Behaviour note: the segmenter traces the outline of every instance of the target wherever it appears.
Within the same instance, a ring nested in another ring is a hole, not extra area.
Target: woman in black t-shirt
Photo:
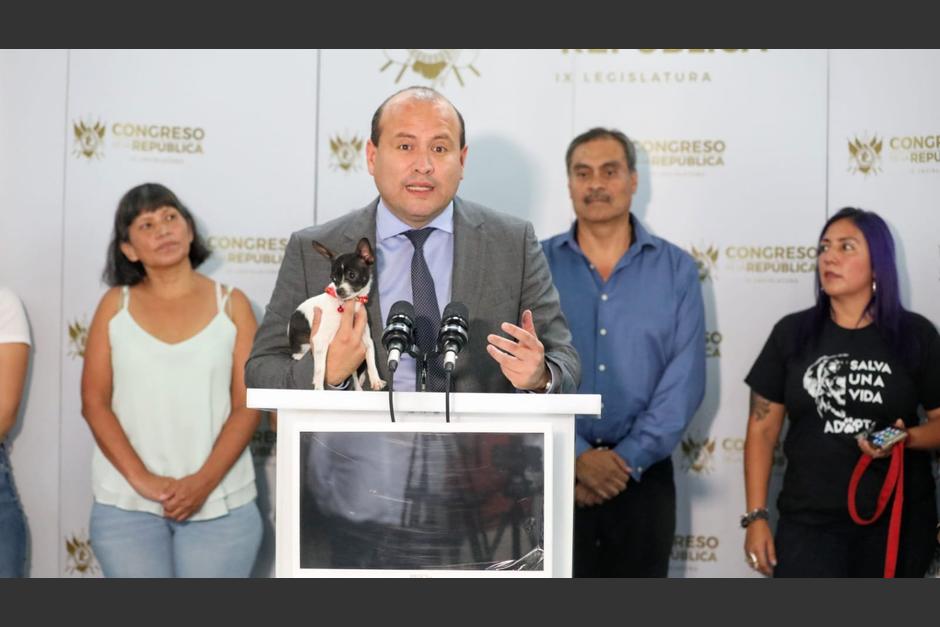
[[[935,544],[936,509],[934,484],[928,450],[940,446],[940,336],[928,319],[904,309],[900,303],[893,241],[886,223],[875,213],[846,207],[830,218],[823,229],[819,245],[816,307],[783,317],[776,325],[745,381],[752,388],[745,451],[745,479],[747,504],[745,554],[750,565],[766,575],[812,577],[882,576],[885,564],[891,502],[877,522],[866,526],[855,524],[848,510],[849,481],[861,455],[875,456],[858,485],[856,501],[860,518],[871,518],[889,468],[889,448],[875,449],[863,440],[866,433],[895,424],[906,429],[904,456],[904,494],[896,575],[923,576],[929,565]],[[775,539],[766,516],[768,485],[775,446],[786,414],[791,422],[784,444],[787,466],[778,503],[780,516]],[[918,405],[926,411],[927,421],[920,425]]]

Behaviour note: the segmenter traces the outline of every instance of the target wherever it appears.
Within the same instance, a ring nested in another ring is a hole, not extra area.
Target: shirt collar
[[[414,228],[401,220],[390,211],[380,197],[378,202],[376,216],[376,237],[379,242],[396,236]],[[432,227],[453,235],[454,204],[452,200],[439,215],[424,228]]]
[[[646,247],[656,248],[658,244],[656,240],[649,232],[643,224],[632,214],[630,214],[630,222],[635,238],[635,242],[630,248],[627,254],[634,254]],[[577,220],[575,220],[568,232],[561,237],[558,242],[559,247],[566,245],[581,254],[583,253],[576,239],[577,225]]]
[[[658,246],[657,242],[642,223],[637,218],[631,214],[630,218],[634,234],[636,239],[635,243],[642,249],[648,246],[654,248]]]

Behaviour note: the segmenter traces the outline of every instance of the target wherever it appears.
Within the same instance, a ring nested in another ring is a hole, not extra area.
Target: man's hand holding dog
[[[348,301],[341,315],[340,325],[327,351],[325,380],[327,384],[335,387],[341,385],[350,375],[354,374],[360,364],[364,361],[366,349],[362,339],[364,329],[367,324],[367,311],[365,306],[356,307],[354,301]],[[317,333],[322,312],[319,308],[314,308],[313,320],[311,326],[311,345],[313,336]]]
[[[499,363],[502,372],[515,388],[522,390],[543,391],[550,380],[551,374],[545,362],[544,347],[537,337],[531,310],[526,309],[522,315],[521,326],[503,322],[501,329],[515,340],[510,340],[494,334],[487,335],[488,344],[487,350],[491,357]]]

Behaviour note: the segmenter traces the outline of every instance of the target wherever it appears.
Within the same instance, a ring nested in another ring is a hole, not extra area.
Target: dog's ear
[[[357,252],[359,256],[366,264],[370,265],[374,264],[375,260],[374,253],[368,238],[361,238],[357,245]]]
[[[312,241],[312,244],[315,250],[325,257],[331,261],[334,259],[335,255],[331,250],[324,245],[316,241]]]

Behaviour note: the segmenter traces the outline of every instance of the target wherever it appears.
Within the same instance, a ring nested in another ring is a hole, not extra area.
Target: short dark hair
[[[401,94],[408,92],[414,92],[414,97],[422,100],[437,101],[443,101],[452,107],[458,118],[460,127],[459,146],[462,150],[466,143],[465,122],[459,110],[445,97],[439,92],[431,88],[422,86],[410,86],[395,93],[388,97],[376,110],[372,118],[370,140],[374,146],[378,146],[381,131],[380,124],[382,114],[388,102]]]
[[[154,211],[162,207],[173,207],[185,218],[193,234],[193,241],[190,246],[189,258],[193,268],[200,266],[211,254],[198,231],[192,214],[171,190],[159,183],[144,183],[133,188],[126,192],[119,202],[114,220],[114,226],[108,249],[106,264],[102,278],[108,286],[135,285],[145,278],[146,271],[142,263],[129,260],[121,250],[121,244],[129,241],[130,226],[140,214]]]
[[[625,134],[618,130],[599,127],[595,127],[575,137],[570,143],[565,155],[566,171],[570,173],[571,167],[571,162],[574,150],[579,146],[585,143],[598,139],[612,139],[620,143],[623,148],[629,170],[631,173],[636,171],[636,152],[634,144]]]

